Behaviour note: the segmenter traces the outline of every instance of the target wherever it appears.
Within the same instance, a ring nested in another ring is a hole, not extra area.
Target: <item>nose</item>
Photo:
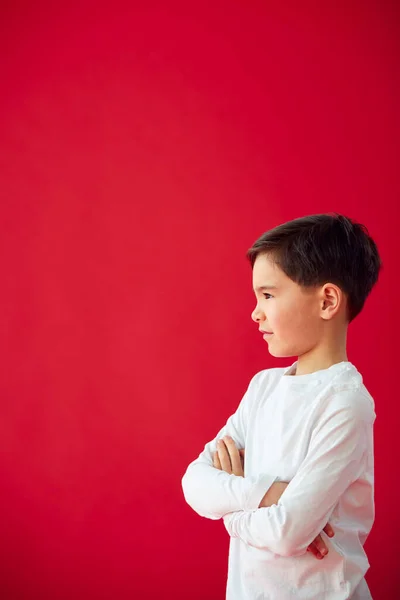
[[[256,322],[259,322],[263,316],[263,314],[262,312],[257,305],[251,314],[251,319]]]

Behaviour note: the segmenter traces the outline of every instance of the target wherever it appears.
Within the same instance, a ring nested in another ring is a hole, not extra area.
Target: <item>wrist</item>
[[[277,504],[281,496],[285,490],[288,484],[287,482],[274,482],[267,491],[259,504],[259,508],[264,507],[269,507],[275,504]]]

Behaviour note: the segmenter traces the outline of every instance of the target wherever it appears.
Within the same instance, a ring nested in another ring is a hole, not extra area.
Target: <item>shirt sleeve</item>
[[[257,400],[261,372],[258,372],[252,379],[235,413],[229,417],[226,423],[211,442],[207,443],[197,459],[190,463],[182,479],[182,487],[186,502],[201,516],[216,520],[233,511],[248,510],[253,510],[257,508],[266,492],[275,480],[276,476],[262,474],[250,477],[245,477],[229,474],[214,467],[212,455],[216,450],[217,440],[227,435],[231,436],[238,449],[244,448],[250,413],[254,404]]]
[[[364,396],[360,392],[346,391],[333,395],[328,405],[312,433],[308,452],[297,473],[289,483],[277,504],[253,510],[232,512],[224,517],[224,524],[230,536],[239,538],[249,545],[259,548],[265,548],[282,556],[296,556],[305,553],[308,546],[324,528],[340,497],[351,484],[359,478],[365,468],[375,415]]]

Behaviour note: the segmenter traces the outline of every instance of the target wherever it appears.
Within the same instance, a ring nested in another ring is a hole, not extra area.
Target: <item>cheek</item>
[[[293,329],[298,327],[298,311],[294,307],[283,302],[273,304],[271,304],[269,312],[267,313],[269,322],[274,329],[281,331],[293,330]]]
[[[304,339],[304,335],[308,336],[312,335],[314,324],[314,320],[310,312],[310,307],[297,302],[295,306],[289,305],[285,306],[283,305],[279,307],[279,310],[273,311],[271,315],[270,322],[271,326],[276,328],[277,333],[285,334],[285,337],[293,339],[300,337]]]

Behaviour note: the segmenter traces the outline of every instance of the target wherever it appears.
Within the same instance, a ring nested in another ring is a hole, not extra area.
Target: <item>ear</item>
[[[340,288],[336,285],[331,283],[326,283],[321,289],[321,303],[320,316],[325,320],[329,320],[333,318],[342,309],[345,302],[344,294]]]

